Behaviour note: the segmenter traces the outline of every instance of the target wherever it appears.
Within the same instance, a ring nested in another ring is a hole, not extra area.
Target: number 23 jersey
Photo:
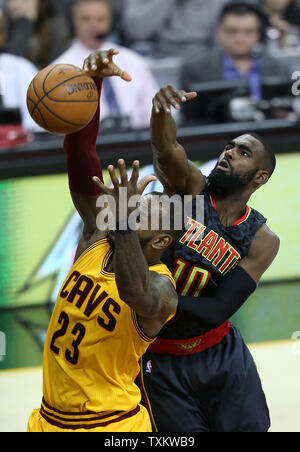
[[[43,387],[44,401],[50,406],[63,412],[87,412],[102,413],[127,412],[136,408],[140,401],[140,392],[134,381],[140,369],[138,361],[154,339],[146,336],[139,327],[136,314],[119,296],[114,273],[109,273],[105,269],[112,254],[111,248],[105,238],[90,246],[73,265],[58,296],[48,329],[44,349],[43,372]],[[175,284],[170,272],[165,265],[159,264],[148,269],[167,277]]]

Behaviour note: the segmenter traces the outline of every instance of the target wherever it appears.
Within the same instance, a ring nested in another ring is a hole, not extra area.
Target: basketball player
[[[130,180],[128,180],[125,162],[120,158],[118,165],[120,176],[118,181],[113,165],[108,168],[113,187],[109,188],[104,185],[100,163],[96,153],[96,142],[99,125],[99,109],[91,123],[78,133],[66,136],[65,145],[68,161],[69,184],[74,204],[83,220],[84,227],[74,263],[58,295],[47,333],[44,349],[43,372],[43,398],[41,408],[33,411],[28,424],[28,432],[92,431],[97,432],[151,432],[151,422],[146,409],[140,405],[141,395],[134,381],[139,371],[139,359],[153,341],[164,324],[174,316],[178,300],[173,279],[168,269],[160,260],[161,254],[176,238],[175,230],[137,231],[121,227],[128,224],[129,206],[125,216],[119,216],[119,208],[116,212],[117,226],[115,232],[99,231],[96,226],[96,199],[99,193],[110,194],[118,207],[121,187],[127,189],[127,204],[132,195],[140,195],[154,176],[145,177],[138,186],[139,162],[134,162]],[[103,76],[118,75],[125,79],[131,78],[113,64],[114,50],[93,54],[85,63],[88,73],[94,76],[100,93]],[[162,218],[166,213],[161,206],[151,203],[152,211]],[[148,204],[152,194],[142,198],[140,209],[148,214]]]
[[[177,243],[164,253],[162,260],[172,272],[177,285],[181,315],[161,331],[158,338],[149,348],[142,360],[140,382],[145,404],[152,415],[153,428],[161,432],[266,432],[270,427],[269,413],[259,377],[253,359],[238,330],[228,319],[238,310],[256,288],[260,278],[273,261],[279,249],[279,238],[269,229],[264,216],[247,205],[252,193],[267,183],[275,167],[275,158],[257,135],[245,134],[234,139],[225,146],[213,170],[207,179],[188,158],[183,148],[178,142],[176,125],[170,113],[172,107],[179,109],[180,103],[192,100],[197,94],[177,90],[172,85],[160,90],[154,98],[151,127],[151,138],[155,170],[167,194],[193,195],[195,203],[198,194],[204,195],[204,225],[194,218],[188,218],[190,228]],[[150,361],[152,365],[150,373],[146,364]]]

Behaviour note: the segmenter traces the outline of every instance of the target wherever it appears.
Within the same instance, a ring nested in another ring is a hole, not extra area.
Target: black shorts
[[[152,422],[153,430],[160,432],[267,432],[270,426],[269,412],[259,376],[252,356],[241,336],[237,328],[232,325],[230,332],[225,336],[221,342],[206,350],[192,355],[182,355],[156,354],[148,352],[142,357],[139,384],[143,397],[142,402],[148,409]]]

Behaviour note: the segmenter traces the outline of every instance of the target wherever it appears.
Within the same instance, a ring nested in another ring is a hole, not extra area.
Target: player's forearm
[[[142,314],[148,309],[147,305],[149,301],[148,297],[149,279],[149,268],[141,248],[137,233],[135,231],[125,235],[117,232],[116,231],[115,236],[114,267],[116,282],[121,299],[132,307],[137,313]]]
[[[238,310],[246,301],[256,288],[256,285],[253,279],[249,276],[245,270],[240,267],[237,267],[233,270],[224,278],[224,280],[218,288],[215,297],[201,297],[197,298],[189,296],[187,297],[179,295],[179,305],[182,311],[183,316],[191,317],[199,322],[199,327],[206,328],[215,328],[219,326],[235,314]]]
[[[168,159],[171,155],[173,150],[177,144],[177,126],[175,121],[171,114],[163,111],[156,113],[153,108],[151,119],[151,125],[150,129],[151,133],[151,141],[153,152],[154,158],[163,161]]]
[[[69,186],[72,193],[78,193],[82,195],[93,196],[97,196],[100,192],[98,188],[92,181],[93,176],[98,176],[100,180],[103,180],[101,164],[96,151],[96,144],[99,130],[100,114],[100,100],[99,103],[98,108],[94,117],[90,123],[79,132],[65,136],[64,147],[67,157],[67,166],[69,181]],[[102,84],[102,80],[96,81],[100,99]]]
[[[153,162],[155,173],[167,192],[171,193],[184,194],[189,172],[188,159],[184,149],[177,141],[177,126],[171,114],[166,113],[163,111],[156,113],[153,109],[151,123],[151,140],[153,156]]]

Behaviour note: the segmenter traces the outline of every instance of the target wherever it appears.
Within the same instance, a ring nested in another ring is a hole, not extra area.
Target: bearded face
[[[228,159],[225,158],[220,161],[218,161],[215,167],[212,171],[208,177],[209,184],[211,191],[217,195],[226,196],[238,192],[242,190],[253,180],[258,168],[246,171],[235,171]]]

